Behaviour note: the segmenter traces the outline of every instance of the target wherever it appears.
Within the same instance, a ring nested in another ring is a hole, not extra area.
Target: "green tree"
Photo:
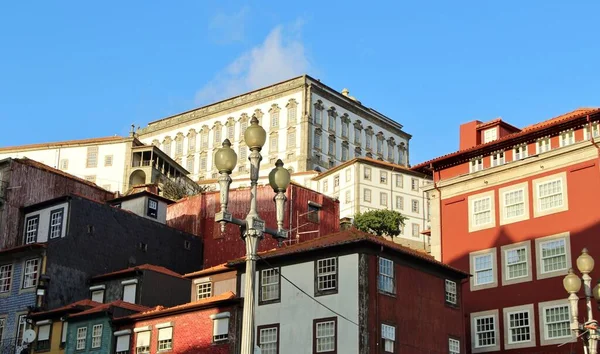
[[[366,212],[355,215],[354,220],[354,226],[359,230],[380,236],[398,236],[400,233],[400,226],[404,224],[405,217],[399,212],[391,210],[371,210]]]

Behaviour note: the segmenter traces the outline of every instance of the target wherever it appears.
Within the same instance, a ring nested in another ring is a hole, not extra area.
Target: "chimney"
[[[351,219],[347,217],[345,217],[340,219],[340,230],[342,231],[347,230],[351,228],[353,224]]]
[[[476,120],[460,125],[459,151],[470,148],[480,144],[480,136],[477,130],[477,126],[483,122]]]

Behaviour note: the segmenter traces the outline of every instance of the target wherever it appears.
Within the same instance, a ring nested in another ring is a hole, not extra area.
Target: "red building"
[[[600,159],[599,132],[600,109],[579,109],[572,112],[520,129],[497,119],[484,123],[477,121],[463,124],[460,129],[460,150],[415,166],[414,170],[433,174],[434,184],[430,189],[431,205],[431,232],[432,252],[439,260],[470,273],[472,277],[463,290],[470,348],[467,352],[580,353],[584,350],[569,329],[570,311],[562,280],[585,246],[593,256],[600,256],[600,245],[596,240],[600,230],[600,219],[595,200],[600,196]],[[595,280],[600,272],[590,274]],[[585,313],[582,302],[579,314]]]
[[[240,231],[236,225],[228,225],[225,232],[221,234],[220,225],[214,222],[215,215],[220,209],[219,192],[207,192],[181,200],[175,204],[169,205],[167,212],[167,225],[180,230],[200,236],[204,241],[204,268],[215,266],[244,255],[245,251],[244,241],[240,237]],[[286,204],[286,214],[284,227],[290,231],[288,244],[305,241],[334,232],[339,231],[339,201],[292,182],[286,193],[288,200]],[[267,227],[276,228],[276,214],[275,205],[273,201],[274,193],[271,186],[258,186],[258,214],[265,220]],[[235,218],[245,218],[249,210],[250,202],[250,188],[240,188],[230,190],[228,208]],[[267,234],[259,246],[259,252],[277,247],[277,242]]]

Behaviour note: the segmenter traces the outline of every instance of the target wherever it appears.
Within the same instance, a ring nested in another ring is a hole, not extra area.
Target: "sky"
[[[485,121],[499,117],[519,127],[545,120],[580,107],[600,106],[600,27],[597,23],[600,1],[531,1],[384,1],[380,2],[320,1],[283,2],[277,1],[105,1],[5,1],[0,4],[0,146],[5,146],[127,134],[131,124],[143,127],[149,122],[240,93],[306,73],[339,91],[348,87],[351,95],[403,125],[406,132],[411,134],[410,157],[412,165],[457,150],[459,125],[475,119]]]

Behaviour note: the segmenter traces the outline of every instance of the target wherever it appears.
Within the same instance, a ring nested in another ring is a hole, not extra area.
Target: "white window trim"
[[[560,147],[562,147],[572,145],[576,143],[575,136],[575,132],[573,129],[569,129],[571,130],[564,131],[560,133],[559,137]],[[570,139],[564,139],[565,135],[567,137],[572,136],[572,142],[569,142],[568,141]],[[566,141],[569,143],[565,143]]]
[[[522,221],[530,219],[530,212],[529,193],[528,182],[521,183],[502,188],[499,189],[499,204],[500,209],[499,222],[500,225],[504,225]],[[505,194],[516,191],[517,190],[523,190],[524,202],[524,211],[523,215],[519,216],[511,217],[510,218],[506,217],[505,202]]]
[[[490,155],[490,165],[491,167],[495,167],[500,166],[505,164],[506,160],[506,155],[504,151],[499,151]],[[495,164],[494,161],[494,157],[497,159],[495,160],[499,162]]]
[[[536,346],[536,339],[534,309],[534,304],[528,304],[512,307],[508,307],[503,309],[504,326],[504,350],[523,348],[534,347]],[[511,337],[509,331],[509,315],[518,312],[528,312],[529,322],[530,340],[526,342],[511,343]]]
[[[566,276],[568,269],[572,267],[571,251],[570,240],[570,232],[564,232],[557,234],[539,238],[535,239],[535,243],[536,263],[536,279],[543,279],[560,276]],[[566,266],[565,269],[549,272],[542,272],[542,258],[541,245],[546,242],[561,238],[565,239]]]
[[[470,173],[481,171],[484,169],[483,162],[483,157],[479,157],[477,158],[471,159],[469,162],[469,169]],[[474,166],[482,166],[480,167],[474,168],[472,161],[477,161],[481,163],[478,163]]]
[[[534,213],[534,217],[539,217],[551,214],[568,210],[568,193],[567,176],[565,171],[560,173],[533,180],[532,183],[534,203],[533,208]],[[549,209],[545,210],[540,210],[539,205],[539,185],[558,179],[562,180],[562,193],[563,201],[562,206]]]
[[[473,232],[486,229],[496,227],[495,195],[494,190],[470,196],[468,198],[468,205],[469,213],[468,217],[469,221],[469,232]],[[474,225],[474,202],[485,198],[490,198],[490,213],[491,215],[490,222],[480,225]]]
[[[531,253],[531,240],[521,242],[507,245],[501,247],[502,278],[502,286],[532,281],[533,279],[533,271]],[[510,279],[508,277],[508,269],[507,252],[514,249],[518,249],[519,248],[525,248],[527,268],[528,272],[526,276]]]
[[[526,144],[523,144],[513,147],[512,151],[513,153],[513,161],[517,161],[522,160],[528,157],[528,145]],[[524,149],[522,150],[519,158],[517,160],[516,156],[515,158],[517,149],[521,149],[522,148]]]
[[[469,253],[470,273],[474,275],[470,277],[470,290],[475,291],[497,287],[498,285],[497,255],[496,248],[491,248],[473,252]],[[492,266],[493,280],[491,283],[479,285],[476,285],[475,280],[475,257],[490,254],[492,255]]]
[[[583,130],[584,132],[584,140],[589,140],[593,137],[595,138],[599,138],[600,136],[600,123],[597,121],[591,123],[592,132],[589,131],[590,126],[591,125],[586,123]],[[594,135],[594,131],[598,132],[598,134]]]
[[[482,353],[486,352],[499,351],[501,346],[500,344],[499,327],[499,311],[497,309],[493,310],[471,313],[470,316],[471,342],[472,353]],[[480,347],[476,347],[476,332],[475,319],[483,317],[490,317],[488,316],[494,317],[494,328],[495,334],[496,344],[492,346]]]
[[[536,145],[536,154],[538,154],[550,151],[551,149],[552,151],[552,142],[550,137],[545,137],[543,138],[537,139],[535,143]],[[543,152],[541,151],[540,150],[539,142],[542,141],[543,141],[546,147]]]
[[[571,319],[571,308],[567,299],[563,299],[543,302],[538,302],[538,321],[540,328],[540,346],[555,345],[577,341],[577,337],[570,330],[570,336],[548,339],[547,335],[545,319],[545,310],[549,308],[562,306],[566,306],[569,310],[569,319]]]
[[[498,139],[498,128],[496,127],[492,128],[490,128],[483,131],[484,139],[483,138],[483,143],[486,143],[494,141]],[[490,136],[488,138],[488,132]],[[495,134],[490,134],[493,133]]]

